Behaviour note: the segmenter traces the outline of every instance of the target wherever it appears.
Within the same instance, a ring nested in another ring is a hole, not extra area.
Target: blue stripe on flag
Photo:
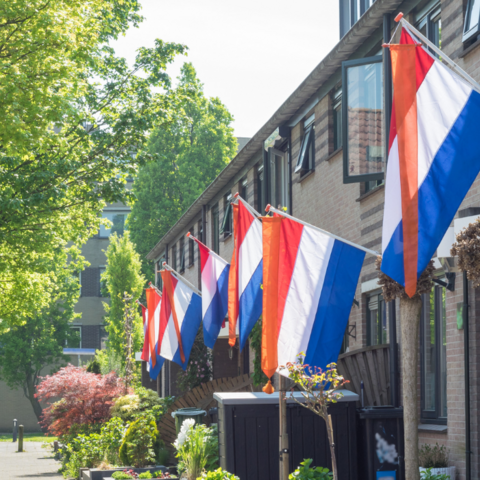
[[[149,360],[150,366],[150,368],[149,375],[152,380],[156,380],[162,368],[165,361],[165,359],[157,354],[156,355],[156,363],[155,367],[152,368],[152,364],[151,359]],[[155,349],[156,352],[157,347],[157,343]]]
[[[200,326],[202,318],[202,305],[200,296],[195,293],[192,293],[192,297],[189,305],[185,313],[181,328],[181,332],[182,344],[185,357],[185,363],[182,364],[180,356],[180,350],[178,348],[173,357],[173,361],[181,366],[185,371],[187,366],[192,347]]]
[[[403,240],[403,222],[400,221],[392,236],[390,241],[382,257],[381,271],[402,285],[405,285],[404,274]]]
[[[219,334],[223,322],[226,316],[228,308],[228,282],[230,265],[226,265],[217,282],[217,289],[205,314],[203,321],[204,342],[207,347],[213,348]]]
[[[347,325],[360,273],[365,255],[365,252],[335,239],[330,257],[315,319],[306,353],[305,364],[325,369],[328,364],[337,361],[343,339]]]
[[[239,335],[240,351],[242,351],[245,345],[247,339],[252,329],[262,314],[263,296],[263,290],[260,288],[263,280],[263,260],[261,260],[240,298],[239,303]]]

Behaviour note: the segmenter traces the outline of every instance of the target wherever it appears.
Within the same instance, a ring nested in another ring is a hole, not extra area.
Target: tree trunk
[[[327,416],[325,419],[327,426],[327,431],[330,448],[332,462],[332,466],[333,480],[338,480],[336,457],[335,450],[334,435],[332,422],[331,415],[327,414]]]
[[[403,394],[404,424],[405,452],[405,478],[409,480],[419,480],[418,437],[418,409],[417,380],[419,337],[419,323],[422,303],[420,296],[416,295],[412,298],[400,298],[402,352]]]
[[[31,404],[35,415],[36,415],[39,424],[42,416],[43,409],[39,402],[35,396],[35,383],[32,377],[29,376],[26,381],[26,389],[25,393]],[[43,433],[47,433],[47,429],[41,425],[40,425]]]

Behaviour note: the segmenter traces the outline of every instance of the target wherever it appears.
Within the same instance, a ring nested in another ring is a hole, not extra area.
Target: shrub
[[[324,480],[328,480],[332,478],[333,474],[327,468],[317,467],[315,468],[310,466],[313,461],[312,459],[305,459],[300,465],[293,473],[289,475],[289,480],[309,480],[313,479]]]
[[[178,468],[179,473],[185,473],[189,480],[196,480],[204,469],[211,471],[218,467],[218,436],[216,426],[208,427],[204,425],[195,425],[194,419],[187,419],[183,423],[177,439],[174,444],[177,451],[176,457],[179,459]]]
[[[151,472],[147,471],[140,474],[139,474],[138,478],[141,479],[152,479],[153,477]]]
[[[168,472],[156,471],[158,472],[154,472],[155,477],[153,478],[164,479],[177,479],[178,477],[174,475],[170,475]]]
[[[132,465],[136,467],[140,467],[151,464],[155,461],[155,448],[158,443],[158,431],[153,415],[148,415],[139,418],[131,424],[126,433],[119,451],[120,461],[125,465]]]
[[[132,476],[132,474],[130,474],[128,470],[123,470],[125,471],[117,471],[112,474],[112,478],[116,480],[128,480],[136,478],[135,476]],[[131,471],[132,472],[136,474],[135,472]]]
[[[449,452],[444,445],[440,446],[437,442],[436,445],[432,447],[432,446],[428,444],[424,444],[419,450],[419,466],[426,468],[444,468],[448,467]]]
[[[61,437],[67,434],[74,424],[102,424],[110,418],[110,410],[113,400],[124,393],[125,388],[120,379],[113,373],[103,376],[88,372],[85,368],[70,365],[61,369],[55,374],[46,376],[37,388],[37,398],[41,401],[47,402],[51,400],[61,398],[61,400],[49,405],[44,409],[42,423],[52,435]]]
[[[450,476],[445,474],[435,474],[432,472],[432,468],[428,468],[427,470],[421,472],[421,480],[450,480]],[[438,468],[442,468],[444,467],[440,467]]]
[[[222,468],[212,471],[208,472],[204,472],[200,478],[199,476],[197,480],[240,480],[239,477],[235,476],[235,475],[228,472],[222,470]]]

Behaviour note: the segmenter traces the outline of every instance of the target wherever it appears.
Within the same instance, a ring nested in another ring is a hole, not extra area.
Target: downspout
[[[293,200],[292,187],[293,183],[292,178],[292,160],[291,135],[291,131],[289,131],[288,136],[288,167],[289,187],[288,193],[289,197],[290,215],[293,215]]]
[[[466,458],[466,480],[471,480],[471,454],[470,415],[470,397],[469,364],[469,311],[468,284],[467,273],[463,271],[463,316],[464,338],[464,361],[465,383],[465,436]]]

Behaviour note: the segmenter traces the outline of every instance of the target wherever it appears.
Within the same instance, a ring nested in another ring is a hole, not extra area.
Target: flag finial
[[[267,383],[262,389],[264,393],[269,394],[273,394],[275,390],[271,382],[271,379],[269,379]]]

